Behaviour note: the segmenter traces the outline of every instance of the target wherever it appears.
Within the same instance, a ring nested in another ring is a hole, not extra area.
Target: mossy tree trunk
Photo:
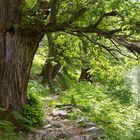
[[[23,107],[27,100],[26,89],[27,91],[27,86],[29,78],[30,70],[33,58],[36,51],[38,47],[40,41],[42,37],[42,35],[34,32],[34,34],[30,33],[26,32],[21,32],[20,28],[21,16],[20,5],[22,1],[18,0],[1,0],[0,3],[0,108],[2,108],[6,111],[0,113],[0,117],[4,119],[9,119],[8,117],[12,110],[20,111],[22,107]]]

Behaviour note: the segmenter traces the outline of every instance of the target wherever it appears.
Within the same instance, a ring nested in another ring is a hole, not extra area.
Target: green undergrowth
[[[8,121],[4,121],[0,120],[0,140],[20,140],[22,139],[18,136],[17,135],[15,132],[15,128],[13,124],[12,123]]]
[[[44,110],[44,105],[42,101],[41,102],[41,97],[47,96],[48,94],[48,88],[44,86],[43,86],[38,82],[34,80],[30,80],[29,84],[28,85],[28,101],[26,105],[24,107],[22,111],[22,113],[23,117],[27,119],[28,120],[27,124],[29,124],[24,126],[28,129],[28,126],[32,128],[33,127],[43,126],[45,121],[45,117],[44,113],[45,115],[43,108]]]
[[[101,135],[100,140],[139,140],[140,138],[140,114],[136,107],[132,105],[128,104],[121,104],[119,100],[118,99],[114,100],[104,93],[106,89],[100,86],[94,86],[86,82],[82,82],[77,84],[67,91],[67,93],[61,97],[61,102],[65,104],[73,104],[73,105],[81,110],[80,112],[74,112],[70,114],[71,119],[75,120],[80,118],[81,116],[90,117],[92,121],[93,122],[97,123],[101,131]]]
[[[101,131],[101,135],[100,140],[139,140],[140,138],[140,115],[139,111],[132,103],[131,95],[132,93],[130,91],[129,86],[125,85],[122,83],[115,85],[112,81],[112,85],[104,86],[100,84],[93,85],[87,82],[82,82],[78,83],[74,82],[76,83],[72,85],[64,91],[59,91],[60,95],[60,102],[64,104],[71,104],[75,106],[76,108],[80,109],[80,112],[74,112],[70,114],[70,118],[74,120],[76,120],[81,118],[81,116],[90,117],[92,122],[94,122],[97,124]],[[30,80],[28,87],[28,94],[29,102],[25,107],[24,113],[24,117],[32,123],[27,125],[35,126],[39,125],[42,126],[44,121],[43,104],[39,101],[53,95],[50,95],[50,91],[48,87],[46,86],[42,86],[39,82],[34,80]],[[57,101],[52,102],[50,103],[54,108],[57,103]]]
[[[14,111],[12,112],[12,116],[13,116],[16,122],[15,125],[8,121],[4,121],[0,120],[0,140],[22,140],[23,138],[16,133],[16,131],[18,128],[19,127],[21,131],[25,131],[32,132],[38,127],[42,127],[44,125],[45,121],[45,114],[43,108],[44,110],[44,105],[42,101],[41,100],[44,96],[48,95],[48,88],[44,86],[43,86],[38,82],[34,80],[30,80],[29,84],[28,85],[28,92],[27,97],[28,95],[28,101],[21,111],[22,112],[18,112]]]
[[[38,74],[42,73],[41,72],[41,70],[45,62],[45,61],[47,54],[47,49],[46,51],[47,47],[42,47],[40,46],[37,53],[36,54],[34,58],[32,67],[31,68],[31,75]]]
[[[47,87],[47,83],[46,85],[42,85],[42,84],[38,82],[40,81],[35,80],[30,80],[28,84],[28,93],[30,94],[34,94],[36,96],[41,96],[39,97],[43,96],[41,97],[46,96],[50,93],[50,90],[48,86]]]

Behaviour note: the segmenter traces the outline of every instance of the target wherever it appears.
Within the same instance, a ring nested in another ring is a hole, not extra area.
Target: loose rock
[[[52,115],[55,116],[59,116],[65,118],[69,117],[68,116],[68,112],[64,110],[53,110]]]
[[[47,133],[44,135],[42,140],[57,140],[57,136],[56,133],[52,132],[48,133]]]
[[[95,138],[99,137],[99,129],[96,127],[90,127],[92,128],[88,128],[84,130],[83,129],[83,134],[89,135],[93,138]]]
[[[77,123],[86,122],[90,122],[90,118],[88,117],[83,117],[76,121]]]
[[[62,131],[62,134],[63,138],[69,138],[74,136],[74,134],[68,131],[64,131],[66,130]]]
[[[96,127],[98,126],[94,123],[90,122],[85,122],[85,123],[83,127],[87,128]]]
[[[82,136],[78,135],[73,137],[72,137],[67,140],[84,140]]]
[[[47,129],[53,126],[51,125],[53,124],[49,124],[44,126],[43,125],[43,129]]]

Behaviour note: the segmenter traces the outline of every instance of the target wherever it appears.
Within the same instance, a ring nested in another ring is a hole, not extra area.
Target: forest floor
[[[64,139],[73,140],[96,140],[99,136],[99,130],[96,124],[92,122],[91,122],[89,117],[82,117],[77,120],[72,120],[69,115],[71,113],[80,111],[79,109],[70,104],[61,104],[59,100],[59,95],[51,95],[45,99],[43,99],[44,104],[45,102],[44,112],[45,110],[46,119],[46,123],[43,127],[31,134],[29,134],[24,138],[27,140],[66,140]],[[49,105],[54,102],[56,103],[55,107]]]

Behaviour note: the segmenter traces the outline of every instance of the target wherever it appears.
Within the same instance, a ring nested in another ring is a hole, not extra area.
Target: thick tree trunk
[[[30,70],[33,58],[36,51],[38,47],[39,42],[41,38],[41,36],[36,35],[29,38],[28,37],[15,32],[16,33],[6,32],[7,33],[0,32],[0,107],[6,109],[6,111],[13,110],[20,111],[27,99],[26,94],[27,86],[29,78]]]
[[[23,1],[21,0],[0,0],[0,108],[2,108],[6,111],[0,112],[0,118],[5,119],[10,119],[8,118],[12,110],[20,111],[23,106],[26,102],[27,98],[26,93],[30,70],[33,58],[35,53],[37,49],[42,36],[35,32],[33,33],[29,33],[29,31],[24,31],[26,30],[22,29],[22,33],[20,32],[21,26],[20,28],[22,18],[21,11],[21,5]]]

